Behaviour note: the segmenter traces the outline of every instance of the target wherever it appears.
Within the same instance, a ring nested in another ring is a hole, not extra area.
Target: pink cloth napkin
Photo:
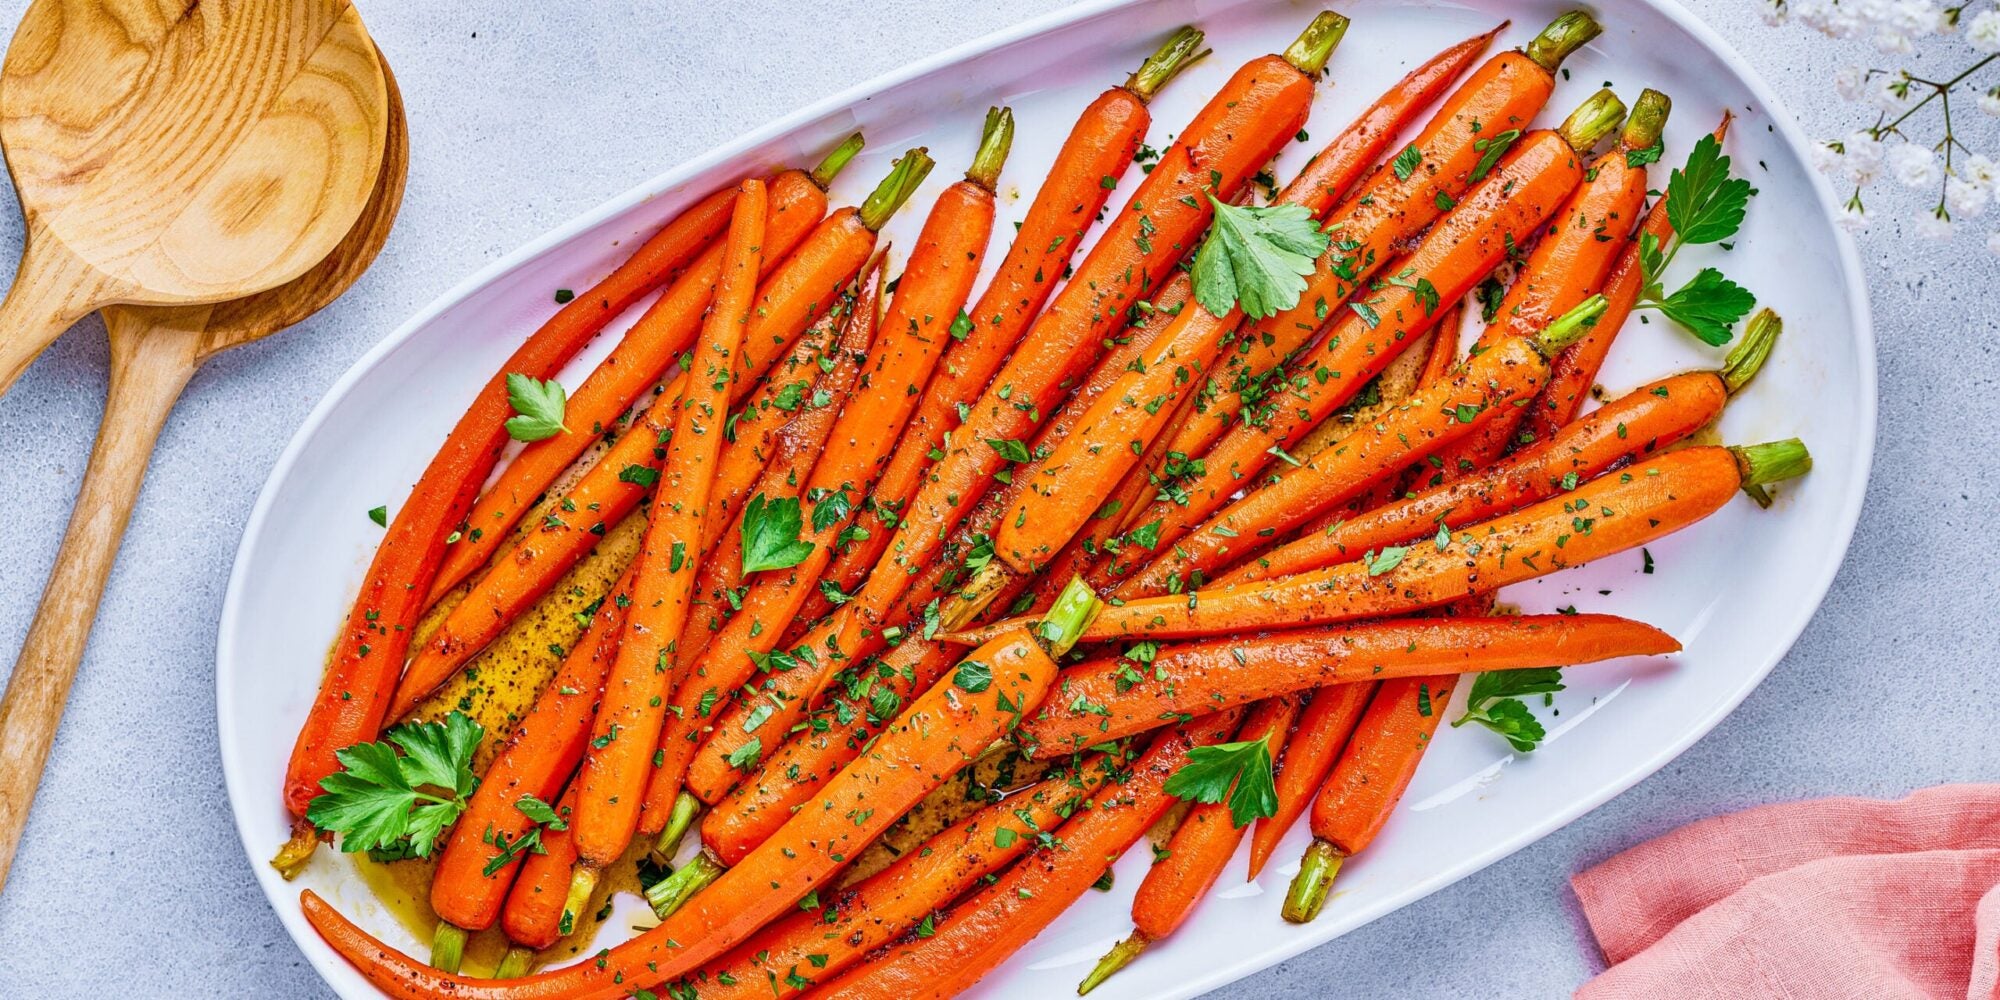
[[[2000,785],[1956,785],[1924,790],[1896,801],[1838,798],[1764,807],[1699,821],[1613,857],[1572,879],[1582,910],[1611,968],[1579,989],[1578,1000],[1781,997],[1790,1000],[1940,998],[1990,1000],[2000,996]]]

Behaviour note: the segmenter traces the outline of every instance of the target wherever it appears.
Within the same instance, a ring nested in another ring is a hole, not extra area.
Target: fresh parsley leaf
[[[1470,690],[1469,704],[1476,705],[1491,699],[1557,692],[1565,689],[1560,668],[1549,667],[1480,672],[1476,675]]]
[[[1189,761],[1168,778],[1164,786],[1167,793],[1181,799],[1212,804],[1222,802],[1227,798],[1233,825],[1239,829],[1256,819],[1276,815],[1277,803],[1268,738],[1258,740],[1191,748],[1188,753]]]
[[[852,505],[847,495],[846,488],[829,491],[814,504],[812,514],[812,525],[815,533],[823,532],[836,525],[844,522],[852,511]]]
[[[954,340],[963,341],[968,337],[973,328],[973,323],[965,311],[961,310],[953,320],[948,329],[948,333]]]
[[[646,465],[634,463],[626,466],[620,470],[618,477],[620,481],[637,485],[643,488],[649,488],[656,484],[660,474],[659,470]]]
[[[801,505],[796,497],[781,497],[772,501],[760,492],[746,505],[741,530],[744,574],[763,570],[788,568],[800,564],[813,550],[814,544],[799,538],[802,521]]]
[[[552,806],[531,794],[524,794],[516,803],[516,809],[532,821],[557,831],[566,830],[567,826]]]
[[[757,737],[752,737],[727,755],[725,761],[733,768],[747,773],[756,767],[761,755],[761,740]]]
[[[1406,180],[1415,173],[1418,167],[1422,164],[1423,156],[1421,150],[1412,143],[1402,150],[1392,162],[1392,168],[1398,180]]]
[[[1485,178],[1494,168],[1499,160],[1522,134],[1520,129],[1512,129],[1474,142],[1474,148],[1483,154],[1468,178],[1469,182],[1475,183]]]
[[[563,423],[566,403],[566,393],[562,385],[554,380],[538,380],[511,371],[506,377],[509,403],[517,415],[505,421],[504,427],[513,439],[526,442],[540,441],[569,430]]]
[[[1195,299],[1214,316],[1223,317],[1239,304],[1246,316],[1259,320],[1296,306],[1307,286],[1306,276],[1314,272],[1317,259],[1331,241],[1304,205],[1281,205],[1258,208],[1226,205],[1209,194],[1216,215],[1209,235],[1196,257],[1192,278]]]
[[[1524,703],[1517,699],[1508,698],[1497,701],[1479,710],[1468,713],[1465,719],[1479,723],[1505,738],[1514,750],[1525,753],[1533,751],[1546,736],[1546,730]]]
[[[1756,299],[1752,293],[1728,279],[1713,267],[1701,270],[1687,284],[1657,304],[1659,310],[1705,343],[1715,347],[1726,344],[1732,339],[1734,326],[1756,306]]]
[[[974,660],[966,660],[959,664],[954,675],[953,683],[956,687],[969,693],[979,693],[989,689],[992,679],[992,671],[988,665]]]
[[[1017,463],[1025,463],[1032,460],[1032,456],[1027,446],[1020,441],[1011,439],[987,439],[986,443],[998,453],[1006,461]]]
[[[370,509],[367,513],[368,518],[379,526],[387,527],[387,508],[386,505]]]
[[[1628,150],[1626,155],[1628,167],[1635,168],[1640,168],[1659,161],[1664,153],[1664,139],[1657,140],[1652,146],[1641,149]]]
[[[1691,245],[1715,243],[1734,237],[1743,222],[1752,188],[1747,180],[1729,176],[1730,158],[1722,154],[1720,144],[1713,135],[1704,135],[1692,150],[1685,166],[1671,173],[1667,193],[1667,212],[1679,242]]]
[[[822,579],[818,585],[819,592],[830,604],[837,607],[851,601],[853,596],[841,590],[837,582],[830,579]]]
[[[1402,563],[1410,548],[1406,547],[1385,547],[1380,552],[1371,554],[1368,560],[1368,571],[1370,576],[1379,576],[1392,570]]]
[[[1535,694],[1551,694],[1565,689],[1559,668],[1529,668],[1523,669],[1480,673],[1475,679],[1469,694],[1466,713],[1451,724],[1456,727],[1473,721],[1503,736],[1517,752],[1531,752],[1547,737],[1544,727],[1520,697]]]
[[[408,856],[427,857],[444,829],[462,813],[479,780],[471,771],[471,758],[485,732],[469,716],[453,711],[443,723],[428,722],[410,723],[390,729],[382,742],[362,743],[335,752],[343,769],[321,780],[322,793],[308,805],[307,819],[323,831],[339,834],[343,852],[375,851],[407,852]]]
[[[1163,520],[1155,520],[1131,529],[1125,537],[1125,541],[1150,551],[1158,545],[1159,537],[1163,524]]]

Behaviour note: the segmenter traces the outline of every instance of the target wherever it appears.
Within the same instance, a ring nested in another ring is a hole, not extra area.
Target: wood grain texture
[[[239,298],[284,284],[318,263],[351,228],[369,197],[381,167],[388,117],[387,84],[364,25],[346,0],[39,0],[28,12],[0,70],[0,139],[26,218],[27,244],[20,272],[0,311],[0,392],[61,330],[106,303],[198,304]]]
[[[112,306],[103,311],[111,346],[111,381],[103,420],[62,545],[0,706],[0,891],[4,886],[63,710],[157,437],[183,388],[201,363],[215,353],[291,326],[331,303],[367,269],[385,243],[401,203],[408,169],[408,133],[400,96],[384,62],[388,114],[385,148],[374,189],[361,215],[329,256],[291,282],[249,297],[211,305],[150,307]]]

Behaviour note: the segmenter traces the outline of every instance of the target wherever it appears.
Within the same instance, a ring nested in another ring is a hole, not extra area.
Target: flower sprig
[[[1930,0],[1765,0],[1768,21],[1801,23],[1836,39],[1868,39],[1884,55],[1909,55],[1921,38],[1958,34],[1972,51],[1963,69],[1950,76],[1920,76],[1907,69],[1848,67],[1835,73],[1835,88],[1844,99],[1871,107],[1875,122],[1840,139],[1826,141],[1815,151],[1818,169],[1853,185],[1839,221],[1852,230],[1864,229],[1874,219],[1863,193],[1884,176],[1907,189],[1935,192],[1937,200],[1915,214],[1916,231],[1932,239],[1951,240],[1960,224],[1981,217],[2000,193],[2000,166],[1960,138],[1967,96],[1983,114],[2000,118],[2000,68],[2000,10],[1981,0],[1943,6]],[[2000,231],[1989,236],[1988,247],[2000,254]]]

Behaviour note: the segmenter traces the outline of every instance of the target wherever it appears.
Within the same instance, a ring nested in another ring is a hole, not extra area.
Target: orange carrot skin
[[[578,510],[573,520],[558,518],[523,537],[506,559],[495,563],[448,615],[409,666],[397,694],[398,717],[419,702],[515,620],[591,550],[604,530],[632,512],[648,492],[634,466],[657,474],[666,456],[658,438],[673,429],[676,405],[687,379],[676,378],[635,425],[583,476],[565,498]],[[840,288],[858,271],[874,248],[875,234],[862,225],[855,210],[843,207],[821,222],[811,237],[778,268],[760,291],[750,326],[744,333],[737,374],[730,387],[732,402],[747,397],[766,370],[838,296]]]
[[[1356,683],[1323,688],[1313,691],[1277,764],[1274,782],[1278,804],[1275,814],[1259,820],[1254,831],[1248,865],[1248,878],[1255,880],[1284,836],[1310,805],[1349,738],[1376,689],[1374,684]]]
[[[1106,231],[977,402],[945,457],[932,468],[889,546],[884,561],[872,571],[853,607],[875,627],[886,626],[891,608],[1006,461],[989,441],[1024,441],[1098,355],[1095,346],[1116,327],[1125,311],[1156,288],[1212,219],[1208,195],[1228,199],[1289,140],[1306,119],[1315,83],[1276,55],[1251,60],[1234,75],[1163,154],[1132,200],[1109,221]]]
[[[1081,115],[1065,141],[993,278],[966,314],[971,326],[963,339],[950,344],[897,451],[878,482],[858,522],[869,535],[838,554],[824,576],[845,592],[853,590],[885,552],[900,516],[919,487],[931,456],[958,425],[957,407],[974,403],[1054,292],[1091,223],[1098,217],[1111,192],[1102,179],[1119,177],[1130,164],[1152,120],[1145,102],[1121,86],[1102,93]],[[824,596],[813,594],[800,616],[811,622],[832,608]]]
[[[949,186],[935,203],[899,282],[862,382],[840,414],[829,446],[816,462],[800,499],[810,513],[802,537],[813,549],[801,563],[783,572],[769,571],[751,584],[740,611],[731,617],[684,676],[674,698],[651,776],[642,830],[649,834],[662,830],[695,751],[717,717],[700,708],[728,698],[757,669],[755,659],[771,652],[817,583],[852,515],[820,524],[816,505],[839,493],[855,504],[868,495],[895,448],[949,336],[947,329],[968,298],[990,235],[994,214],[994,193],[975,182],[961,181]]]
[[[1167,857],[1149,869],[1134,897],[1131,912],[1137,932],[1152,941],[1171,935],[1191,915],[1230,861],[1248,828],[1236,826],[1227,802],[1194,804],[1170,838]],[[1287,695],[1261,701],[1249,709],[1235,738],[1239,743],[1266,739],[1274,760],[1280,754],[1302,705],[1303,695]]]
[[[442,919],[467,930],[484,930],[497,918],[519,865],[519,857],[489,875],[485,867],[536,824],[515,805],[527,794],[551,803],[581,760],[605,674],[615,657],[631,591],[633,572],[629,568],[599,604],[591,623],[487,769],[464,814],[456,822],[437,863],[430,894],[432,909]]]
[[[1314,801],[1310,825],[1316,838],[1330,842],[1346,856],[1366,848],[1386,822],[1405,791],[1447,708],[1458,677],[1449,673],[1385,681],[1354,731],[1350,744]]]
[[[1609,615],[1549,615],[1491,618],[1405,619],[1200,642],[1162,648],[1140,682],[1131,681],[1132,665],[1115,658],[1096,659],[1064,671],[1061,694],[1021,728],[1017,738],[1027,746],[1064,753],[1153,729],[1176,716],[1208,711],[1313,688],[1401,677],[1579,664],[1623,656],[1664,654],[1678,651],[1679,643],[1652,626]]]
[[[773,674],[760,685],[760,692],[777,711],[765,723],[781,733],[796,724],[814,698],[844,666],[863,661],[884,645],[883,631],[845,605],[839,611],[799,635],[787,637],[785,648],[806,647],[814,651],[819,670],[799,669]],[[1010,483],[986,494],[900,595],[901,610],[889,616],[908,625],[922,621],[924,606],[945,596],[961,579],[955,555],[968,551],[978,538],[995,530],[1003,511],[1022,496],[1033,473],[1033,466],[1017,470]],[[1065,438],[1124,371],[1167,325],[1159,316],[1186,300],[1190,282],[1179,274],[1161,291],[1155,313],[1113,342],[1108,352],[1060,409],[1038,431],[1033,450],[1039,452]],[[722,761],[747,739],[742,727],[751,709],[739,701],[727,709],[691,766],[687,785],[699,798],[712,803],[742,776]],[[1003,607],[1012,595],[995,600],[993,607]]]
[[[1176,498],[1158,499],[1127,523],[1161,521],[1160,544],[1176,542],[1191,526],[1219,509],[1242,485],[1274,461],[1272,450],[1290,447],[1356,393],[1415,339],[1432,327],[1445,312],[1416,289],[1391,284],[1373,292],[1336,318],[1322,345],[1307,353],[1287,375],[1288,384],[1275,392],[1272,404],[1253,422],[1236,425],[1203,456],[1204,471],[1187,484],[1185,505]],[[1581,179],[1581,165],[1573,150],[1554,132],[1540,131],[1524,135],[1486,178],[1433,229],[1399,272],[1430,282],[1439,304],[1464,296],[1556,210]]]
[[[1126,782],[1103,787],[1088,808],[1057,829],[1063,848],[1039,850],[1020,860],[996,881],[956,906],[939,922],[935,935],[893,946],[885,954],[823,986],[815,995],[843,1000],[948,997],[963,992],[1021,948],[1081,896],[1176,801],[1163,790],[1168,777],[1188,762],[1189,748],[1225,741],[1240,721],[1240,711],[1228,709],[1163,732],[1135,764]]]
[[[1451,94],[1412,143],[1423,155],[1422,163],[1403,178],[1394,169],[1378,169],[1354,196],[1328,218],[1336,238],[1319,260],[1297,307],[1258,323],[1242,341],[1262,364],[1245,365],[1241,377],[1216,387],[1221,393],[1177,432],[1171,449],[1191,457],[1207,454],[1242,415],[1253,376],[1267,371],[1310,339],[1333,317],[1346,318],[1340,307],[1393,259],[1399,246],[1419,236],[1445,212],[1440,206],[1462,198],[1476,182],[1472,175],[1486,153],[1475,144],[1509,130],[1524,129],[1547,102],[1556,81],[1546,70],[1519,52],[1505,52],[1488,59]],[[1337,326],[1333,336],[1356,340],[1355,331]],[[1128,518],[1127,525],[1145,522]]]
[[[302,818],[322,779],[340,769],[334,752],[375,738],[381,728],[414,629],[444,555],[445,538],[460,523],[509,439],[503,423],[513,415],[505,384],[508,372],[549,379],[609,321],[685,267],[727,225],[734,199],[734,190],[713,193],[678,216],[604,280],[563,307],[520,347],[484,387],[455,426],[396,515],[368,570],[288,763],[283,796],[287,810]]]
[[[1509,336],[1529,336],[1600,291],[1643,208],[1647,186],[1646,168],[1629,166],[1626,150],[1617,148],[1594,161],[1579,186],[1531,252],[1521,274],[1499,305],[1496,320],[1481,335],[1473,351],[1487,351]],[[1439,483],[1497,460],[1514,440],[1528,408],[1523,407],[1502,415],[1442,454],[1436,479]],[[1600,317],[1599,325],[1611,319],[1623,323],[1624,317]]]
[[[1309,528],[1301,537],[1219,577],[1218,586],[1236,586],[1313,571],[1361,557],[1368,552],[1433,536],[1441,524],[1475,524],[1563,493],[1566,480],[1587,481],[1688,437],[1717,418],[1727,400],[1727,388],[1713,372],[1692,372],[1663,379],[1638,388],[1558,431],[1554,437],[1515,454],[1477,474],[1425,489],[1417,494],[1318,531]]]
[[[1610,305],[1598,325],[1554,360],[1549,384],[1537,405],[1531,408],[1524,425],[1524,439],[1546,441],[1572,420],[1584,403],[1613,342],[1634,309],[1643,286],[1643,273],[1640,257],[1641,235],[1650,233],[1664,246],[1673,234],[1673,227],[1665,209],[1665,198],[1658,199],[1621,252],[1602,290]],[[1725,139],[1732,120],[1727,113],[1713,134],[1718,142]]]
[[[582,863],[600,869],[621,855],[637,829],[647,768],[661,728],[674,660],[674,646],[687,619],[708,502],[742,338],[749,324],[759,270],[766,196],[761,181],[744,182],[727,237],[727,252],[713,304],[703,324],[701,340],[688,369],[687,390],[672,408],[677,411],[672,438],[634,571],[632,602],[613,663],[605,678],[603,699],[591,727],[592,738],[578,774],[574,838]]]
[[[817,981],[830,979],[947,905],[1036,845],[1040,834],[1050,833],[1089,802],[1114,771],[1107,759],[1097,757],[1008,797],[933,837],[880,872],[832,896],[819,908],[792,914],[771,925],[696,976],[683,981],[703,1000],[760,1000],[793,996],[801,989],[790,978],[794,973]]]
[[[448,550],[446,560],[430,590],[432,603],[452,590],[482,566],[537,499],[601,434],[611,430],[632,405],[692,343],[712,295],[722,263],[722,246],[710,245],[637,321],[613,350],[567,400],[565,418],[573,430],[530,444],[505,467],[495,484],[481,496],[466,521],[473,528]],[[804,172],[788,169],[769,180],[769,214],[766,222],[765,271],[773,270],[826,213],[826,195]]]
[[[1166,594],[1260,550],[1271,537],[1284,535],[1330,507],[1356,496],[1371,485],[1394,476],[1413,462],[1461,443],[1495,423],[1516,414],[1541,388],[1549,366],[1528,340],[1510,336],[1472,359],[1461,374],[1420,391],[1372,424],[1359,428],[1298,467],[1283,470],[1274,481],[1222,510],[1167,549],[1117,589],[1119,598]]]
[[[563,830],[545,829],[542,838],[543,853],[530,853],[508,893],[501,919],[502,930],[512,944],[540,951],[551,947],[565,936],[562,918],[578,852],[569,825],[574,819],[575,790],[572,785],[556,806],[557,814],[566,822]]]

